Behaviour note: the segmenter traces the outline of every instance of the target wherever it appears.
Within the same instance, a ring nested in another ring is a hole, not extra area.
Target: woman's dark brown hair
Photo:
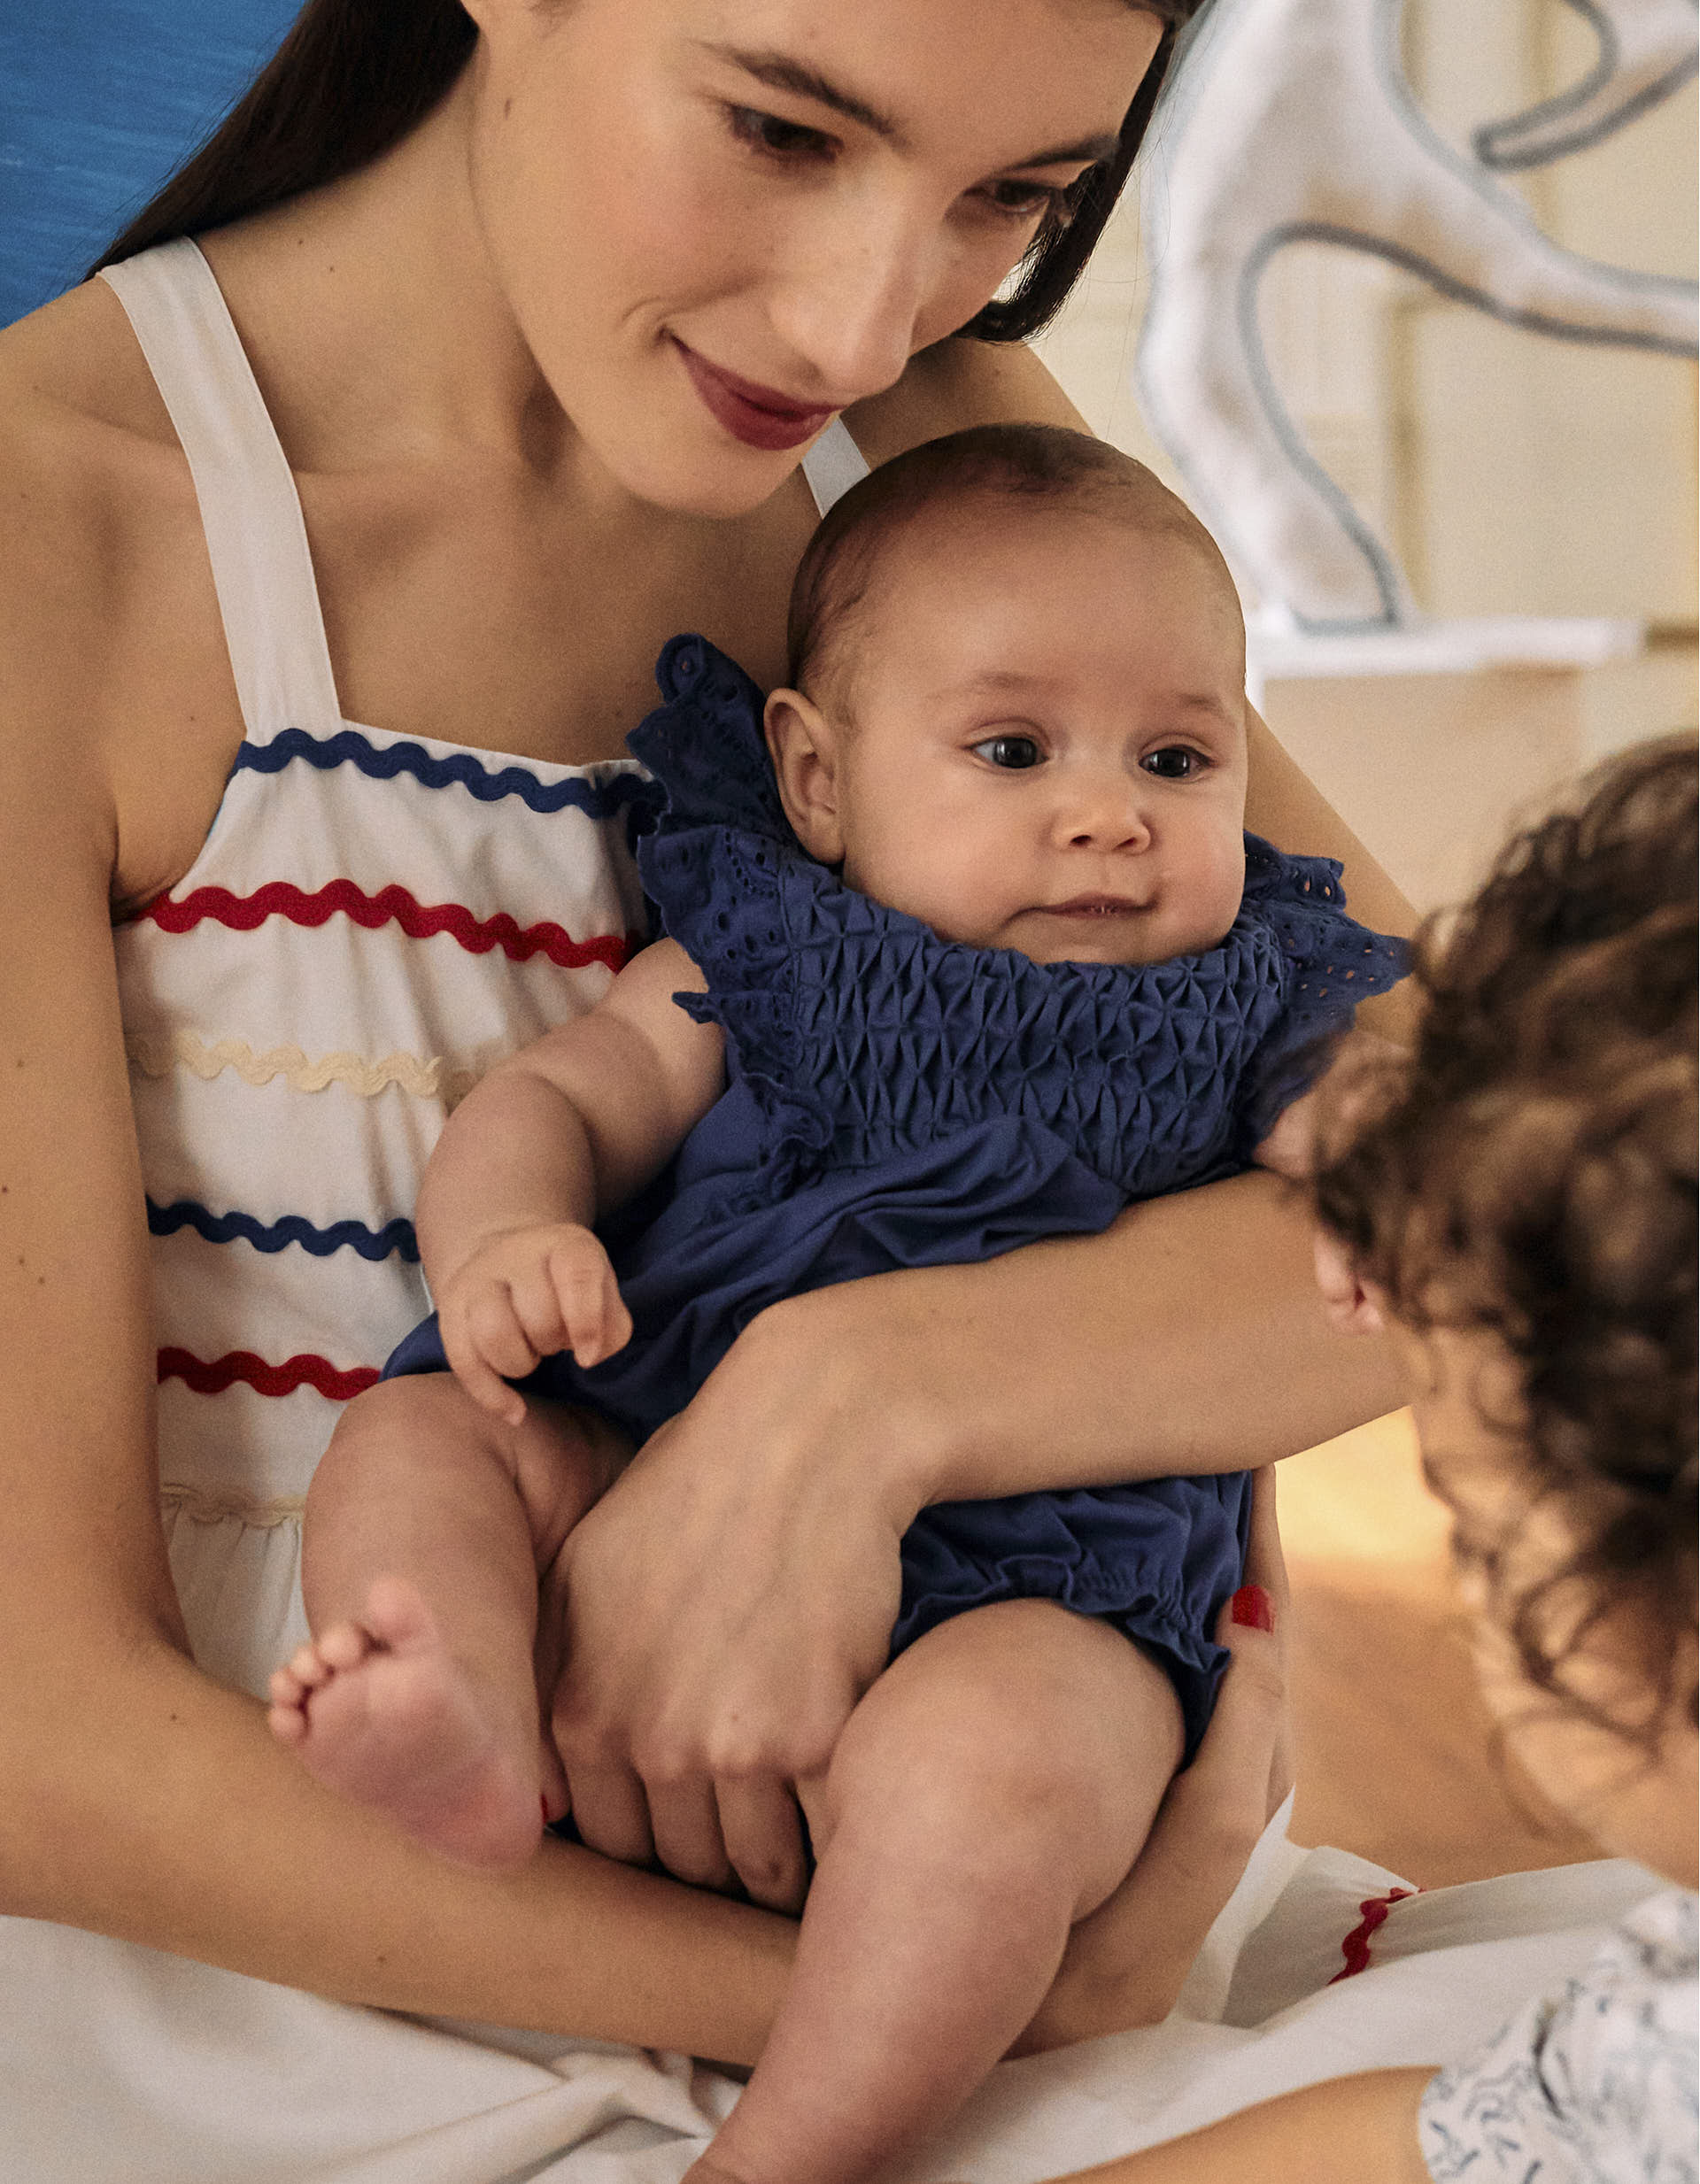
[[[1515,1362],[1515,1416],[1488,1417],[1506,1431],[1525,1508],[1551,1510],[1572,1550],[1533,1580],[1511,1540],[1460,1536],[1459,1552],[1486,1579],[1488,1608],[1512,1640],[1527,1680],[1609,1726],[1624,1727],[1582,1701],[1563,1671],[1600,1632],[1641,1640],[1660,1721],[1679,1704],[1694,1718],[1696,1531],[1696,766],[1691,740],[1644,746],[1595,776],[1582,799],[1515,839],[1472,902],[1419,937],[1415,971],[1424,1011],[1410,1060],[1346,1077],[1317,1181],[1319,1213],[1405,1327],[1486,1331]],[[1445,1451],[1430,1449],[1431,1477],[1445,1496]]]
[[[397,144],[446,94],[471,54],[477,32],[458,0],[309,0],[273,59],[224,121],[97,260],[91,272],[166,241],[228,225],[351,174]],[[1127,178],[1162,88],[1178,31],[1202,0],[1128,0],[1162,19],[1164,26],[1157,53],[1124,118],[1116,157],[1081,177],[1066,215],[1049,223],[1035,240],[1008,295],[988,304],[962,330],[986,341],[1025,340],[1055,316],[1083,269]]]

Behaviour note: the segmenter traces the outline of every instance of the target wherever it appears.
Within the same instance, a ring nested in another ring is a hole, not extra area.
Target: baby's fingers
[[[631,1323],[610,1262],[599,1245],[593,1249],[568,1246],[550,1254],[549,1269],[556,1307],[563,1325],[565,1343],[581,1366],[593,1366],[624,1347],[631,1333]]]
[[[524,1401],[507,1382],[526,1377],[538,1362],[517,1322],[505,1288],[498,1293],[487,1293],[460,1313],[444,1312],[439,1321],[446,1357],[460,1383],[480,1407],[508,1424],[518,1425],[524,1417]]]

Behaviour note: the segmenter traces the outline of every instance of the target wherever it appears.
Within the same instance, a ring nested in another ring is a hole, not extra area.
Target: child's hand
[[[568,1349],[582,1366],[596,1365],[625,1346],[632,1326],[603,1245],[589,1229],[569,1222],[506,1231],[486,1239],[453,1274],[438,1301],[439,1328],[448,1363],[470,1396],[490,1413],[515,1426],[524,1418],[524,1401],[507,1381],[526,1377],[545,1357]]]

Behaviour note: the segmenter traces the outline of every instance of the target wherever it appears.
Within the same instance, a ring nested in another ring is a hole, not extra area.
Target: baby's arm
[[[724,1086],[723,1033],[685,1015],[672,995],[705,987],[701,976],[676,943],[662,940],[636,957],[590,1014],[552,1031],[490,1072],[450,1119],[428,1166],[417,1209],[420,1246],[449,1362],[470,1394],[493,1414],[517,1424],[524,1407],[506,1380],[529,1373],[543,1356],[570,1347],[582,1363],[592,1364],[623,1347],[631,1328],[605,1254],[589,1223],[652,1179]]]

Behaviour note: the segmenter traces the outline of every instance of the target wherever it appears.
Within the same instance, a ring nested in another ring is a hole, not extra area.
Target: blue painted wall
[[[238,97],[292,21],[301,0],[0,0],[0,325],[10,322],[78,281],[85,269]]]

